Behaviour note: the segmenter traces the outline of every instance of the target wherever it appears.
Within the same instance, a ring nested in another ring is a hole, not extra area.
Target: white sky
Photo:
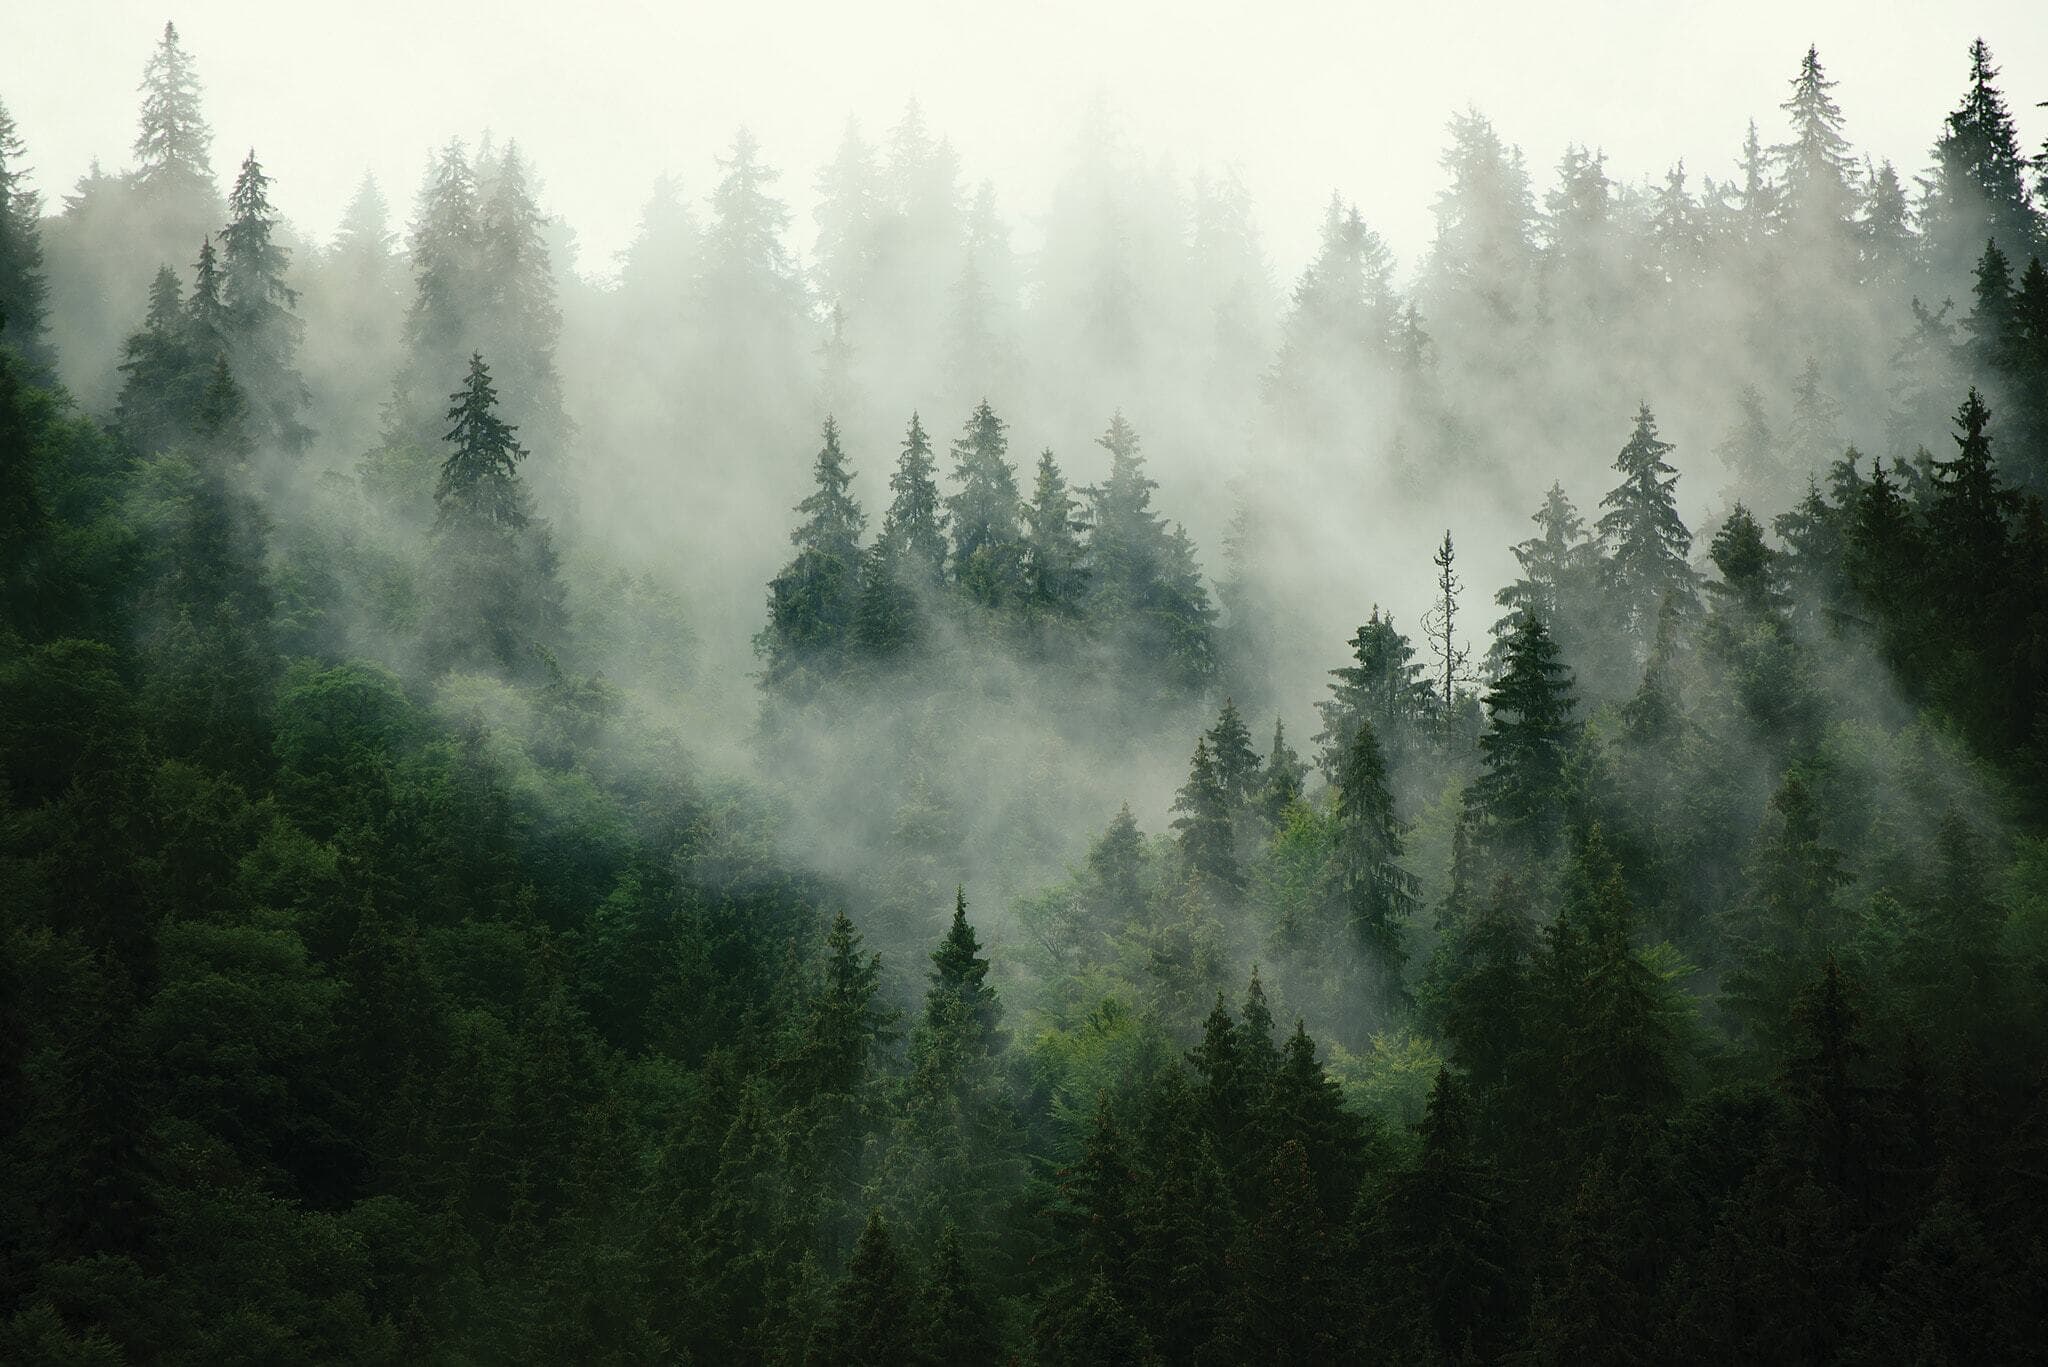
[[[606,271],[657,173],[674,172],[697,197],[713,178],[712,158],[742,121],[756,130],[795,213],[794,246],[809,249],[811,182],[851,111],[877,136],[913,94],[961,151],[968,183],[990,176],[1012,218],[1040,208],[1079,112],[1097,91],[1111,97],[1140,147],[1182,169],[1236,162],[1258,203],[1269,249],[1284,281],[1301,265],[1329,190],[1342,189],[1409,262],[1427,242],[1445,117],[1470,103],[1527,152],[1540,188],[1567,140],[1604,145],[1617,178],[1657,174],[1681,154],[1693,175],[1726,176],[1750,115],[1773,141],[1786,82],[1809,40],[1818,43],[1857,146],[1915,172],[1965,81],[1967,43],[1980,32],[1991,44],[2030,151],[2048,128],[2048,0],[1973,0],[1969,3],[1555,3],[1551,4],[1167,3],[1144,0],[1017,0],[1013,3],[762,3],[356,0],[325,6],[237,1],[0,0],[0,93],[26,138],[37,187],[53,200],[99,155],[110,171],[128,165],[141,70],[167,16],[199,63],[223,181],[252,142],[276,181],[276,202],[303,232],[324,238],[366,168],[405,217],[429,146],[487,127],[518,140],[539,162],[550,207],[581,235],[583,270]]]

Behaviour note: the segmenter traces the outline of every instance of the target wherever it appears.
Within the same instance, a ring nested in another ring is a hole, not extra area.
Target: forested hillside
[[[1541,173],[1477,110],[1451,114],[1431,251],[1402,264],[1342,194],[1284,289],[1235,173],[1176,175],[1097,124],[1049,204],[1013,213],[913,105],[876,140],[850,122],[809,225],[794,224],[765,151],[742,129],[699,196],[663,179],[614,274],[573,269],[571,220],[514,140],[442,130],[404,228],[370,181],[332,233],[289,222],[288,147],[216,171],[198,59],[167,24],[143,78],[132,164],[46,200],[29,173],[36,133],[0,111],[0,1362],[938,1364],[2025,1362],[2048,1358],[2048,151],[2025,146],[1988,46],[1951,53],[1962,93],[1910,166],[1857,150],[1818,50],[1789,54],[1785,104],[1737,131],[1726,174],[1618,180],[1589,143]]]

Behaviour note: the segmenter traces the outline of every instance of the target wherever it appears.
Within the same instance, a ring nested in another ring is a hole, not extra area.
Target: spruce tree
[[[1561,816],[1567,756],[1577,737],[1573,682],[1540,618],[1527,614],[1509,641],[1502,673],[1484,698],[1490,722],[1479,742],[1485,769],[1467,798],[1497,830],[1538,850],[1548,849]]]
[[[880,1210],[871,1213],[834,1297],[830,1317],[811,1356],[813,1360],[834,1367],[892,1367],[915,1360],[919,1299],[914,1274],[904,1266]]]
[[[1005,425],[984,399],[977,407],[953,448],[958,491],[947,499],[953,539],[954,575],[972,599],[986,606],[997,606],[1010,598],[1021,580],[1023,549],[1019,525],[1021,506],[1013,467],[1007,462]]]
[[[835,422],[827,417],[813,468],[814,490],[795,507],[803,519],[790,536],[797,553],[770,583],[769,621],[756,645],[766,660],[768,682],[779,686],[792,682],[797,675],[830,666],[849,639],[860,615],[863,513],[849,492],[851,481]]]
[[[1269,824],[1278,827],[1284,819],[1287,809],[1302,798],[1308,767],[1285,739],[1284,720],[1276,718],[1274,734],[1264,770],[1260,776],[1255,805]]]
[[[437,505],[429,650],[437,663],[449,666],[487,666],[523,673],[545,666],[546,656],[535,648],[557,639],[562,626],[561,590],[556,578],[556,558],[547,524],[533,517],[530,497],[517,468],[529,453],[516,441],[516,428],[499,417],[497,391],[482,355],[473,353],[464,387],[451,394],[445,442],[452,448],[442,463],[434,498]]]
[[[930,445],[917,414],[913,413],[896,469],[890,479],[892,498],[883,520],[877,543],[904,572],[921,582],[936,584],[943,574],[947,553],[945,518],[933,473],[935,466]]]
[[[1802,59],[1799,74],[1791,81],[1792,93],[1781,106],[1789,118],[1792,137],[1772,150],[1780,169],[1779,185],[1787,227],[1798,237],[1814,243],[1845,232],[1851,220],[1855,175],[1844,134],[1842,113],[1831,92],[1836,83],[1826,77],[1815,47],[1811,46]]]
[[[181,287],[170,267],[162,266],[152,284],[144,326],[125,341],[119,368],[124,378],[116,410],[116,422],[138,451],[148,452],[170,448],[190,434],[198,412],[202,371],[194,357]]]
[[[1754,384],[1744,386],[1737,398],[1737,419],[1715,453],[1746,488],[1763,491],[1776,491],[1784,484],[1788,473],[1779,455],[1778,445],[1768,422],[1761,394]]]
[[[200,107],[200,87],[194,64],[181,45],[175,26],[168,22],[145,70],[141,90],[144,96],[137,139],[134,145],[138,183],[150,196],[166,198],[187,197],[210,199],[216,191],[210,156],[211,130]]]
[[[1932,498],[1927,511],[1928,534],[1936,555],[1943,609],[1980,621],[1990,610],[1984,586],[2004,582],[2009,564],[2011,540],[2009,521],[2018,511],[2018,497],[2002,485],[1991,453],[1990,411],[1973,386],[1954,416],[1956,455],[1947,461],[1934,461]]]
[[[1553,483],[1542,506],[1530,517],[1540,531],[1512,548],[1522,576],[1496,593],[1496,603],[1507,611],[1492,627],[1493,641],[1487,657],[1487,672],[1497,676],[1503,666],[1507,646],[1526,614],[1538,615],[1563,648],[1576,657],[1583,644],[1584,627],[1597,599],[1598,553],[1588,536],[1585,523],[1559,484]]]
[[[1229,798],[1221,782],[1206,737],[1199,740],[1192,759],[1189,779],[1178,793],[1172,810],[1180,814],[1171,822],[1188,869],[1226,891],[1235,892],[1243,887],[1243,875],[1237,861]]]
[[[1081,501],[1072,494],[1050,449],[1041,453],[1032,499],[1024,509],[1022,577],[1028,600],[1039,609],[1058,616],[1075,615],[1084,606],[1088,578],[1080,534],[1085,525],[1077,515]]]
[[[530,502],[518,477],[518,464],[529,454],[515,439],[516,428],[497,415],[498,392],[480,352],[472,355],[465,386],[449,396],[453,405],[446,416],[453,425],[443,439],[454,447],[442,464],[435,494],[438,527],[456,524],[511,531],[525,529],[531,517]]]
[[[1843,951],[1848,922],[1837,896],[1852,879],[1840,852],[1823,839],[1820,805],[1808,776],[1796,769],[1787,772],[1770,802],[1771,812],[1747,868],[1749,892],[1729,913],[1727,929],[1734,963],[1723,982],[1722,999],[1729,1012],[1757,1039],[1782,1052],[1791,1045],[1793,1027],[1789,1009],[1802,988],[1834,953]]]
[[[2011,259],[2025,259],[2041,241],[2042,223],[2026,184],[2027,164],[2006,99],[1994,83],[1998,73],[1985,42],[1979,37],[1969,48],[1969,86],[1959,106],[1948,115],[1934,149],[1934,174],[1927,187],[1923,215],[1937,269],[1951,278],[1959,274],[1981,242],[1993,239]]]
[[[1337,797],[1333,852],[1348,928],[1375,972],[1375,999],[1368,1010],[1384,1019],[1405,996],[1400,975],[1406,960],[1405,931],[1416,904],[1417,881],[1399,864],[1404,848],[1403,824],[1396,818],[1385,760],[1374,727],[1368,721],[1358,726],[1336,776]]]
[[[1455,630],[1461,584],[1454,571],[1455,553],[1450,529],[1446,529],[1442,543],[1431,559],[1437,569],[1436,594],[1423,620],[1424,633],[1436,662],[1437,697],[1435,704],[1439,716],[1447,727],[1456,713],[1458,687],[1469,679],[1465,667],[1468,652],[1458,646]]]
[[[923,1362],[951,1367],[994,1367],[1001,1359],[1000,1341],[989,1307],[965,1258],[957,1228],[949,1224],[943,1230],[926,1282],[917,1347]]]
[[[0,102],[0,343],[18,348],[32,360],[47,359],[42,337],[46,322],[47,283],[43,271],[43,256],[39,224],[41,209],[39,196],[28,187],[24,145],[4,104]]]
[[[302,449],[309,435],[299,418],[309,396],[295,364],[304,326],[295,314],[299,293],[284,282],[288,251],[273,239],[276,216],[268,200],[269,181],[252,149],[241,165],[229,199],[230,221],[220,234],[222,290],[231,359],[238,381],[250,398],[259,442],[291,453]]]
[[[476,247],[480,281],[474,337],[495,357],[506,392],[519,396],[516,411],[523,429],[547,442],[559,442],[566,426],[554,353],[562,324],[545,237],[546,220],[536,200],[526,163],[515,142],[494,162],[477,206]]]
[[[1334,780],[1361,725],[1370,724],[1393,763],[1398,764],[1420,737],[1422,726],[1432,713],[1432,691],[1420,665],[1413,662],[1415,651],[1407,639],[1375,605],[1350,642],[1354,663],[1332,671],[1331,698],[1316,705],[1324,726],[1315,738],[1323,771]]]
[[[1086,491],[1092,504],[1088,548],[1092,610],[1135,666],[1158,670],[1172,687],[1185,694],[1199,691],[1214,674],[1213,607],[1183,528],[1168,526],[1150,504],[1157,483],[1147,475],[1137,432],[1119,411],[1097,443],[1111,454],[1108,478]]]
[[[1673,445],[1658,439],[1654,417],[1646,403],[1640,407],[1633,434],[1614,461],[1623,481],[1602,499],[1603,514],[1596,527],[1607,559],[1606,575],[1619,621],[1635,643],[1639,659],[1647,652],[1662,603],[1669,597],[1684,611],[1696,606],[1695,578],[1687,560],[1693,537],[1678,514],[1675,497],[1676,471],[1665,460]]]
[[[1250,735],[1233,700],[1227,698],[1217,720],[1206,735],[1217,779],[1232,813],[1242,810],[1255,795],[1261,759],[1251,746]]]

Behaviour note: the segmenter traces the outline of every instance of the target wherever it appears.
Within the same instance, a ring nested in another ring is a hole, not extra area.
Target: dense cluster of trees
[[[947,471],[915,415],[871,524],[837,418],[826,418],[788,562],[768,579],[754,778],[720,777],[675,597],[607,552],[577,464],[622,470],[616,414],[568,415],[561,239],[515,146],[437,153],[402,262],[373,186],[327,252],[295,252],[253,152],[221,198],[192,62],[168,27],[147,72],[135,172],[93,176],[46,218],[0,110],[0,1360],[31,1363],[503,1360],[902,1363],[2030,1361],[2042,1351],[2048,1107],[2048,188],[2021,149],[1982,43],[1920,198],[1851,156],[1816,52],[1801,63],[1778,148],[1751,131],[1739,182],[1623,192],[1578,148],[1539,212],[1521,158],[1475,113],[1455,119],[1435,251],[1405,295],[1383,245],[1340,199],[1280,326],[1266,333],[1242,186],[1202,182],[1187,249],[1204,283],[1153,309],[1174,229],[1140,213],[1111,237],[1056,219],[1029,314],[990,190],[963,208],[956,158],[913,108],[878,155],[854,127],[827,173],[812,280],[787,255],[772,173],[742,136],[702,227],[659,196],[618,288],[622,317],[680,297],[677,401],[708,399],[709,320],[748,320],[714,344],[737,391],[708,423],[718,441],[798,440],[775,396],[813,383],[850,425],[889,388],[881,358],[1028,406],[1032,329],[1070,339],[1081,400],[1180,360],[1262,393],[1277,468],[1395,414],[1416,444],[1383,473],[1451,493],[1477,466],[1489,366],[1506,394],[1542,379],[1530,335],[1631,337],[1651,314],[1762,300],[1751,364],[1798,374],[1786,422],[1752,389],[1714,455],[1734,483],[1711,516],[1685,516],[1707,444],[1668,439],[1643,396],[1609,385],[1595,461],[1614,472],[1586,514],[1551,474],[1481,650],[1452,534],[1435,543],[1415,637],[1371,607],[1296,748],[1285,597],[1259,559],[1308,506],[1240,507],[1213,590],[1113,397],[1100,482],[1074,486],[1050,450],[1022,477],[991,399],[972,407]],[[1906,336],[1884,393],[1856,384],[1826,328],[1884,300]],[[981,742],[1037,686],[1097,748],[991,750]],[[136,281],[118,356],[83,261],[195,263]],[[1067,845],[1061,768],[1130,793],[1099,836]],[[1143,741],[1201,717],[1184,785],[1148,793]],[[1070,207],[1128,191],[1101,166],[1062,191]],[[822,365],[807,355],[813,286],[833,304]],[[1944,279],[1972,283],[1964,310],[1912,297]]]
[[[1216,614],[1186,531],[1155,514],[1137,434],[1119,413],[1097,443],[1111,455],[1110,474],[1100,486],[1073,490],[1050,449],[1041,454],[1029,500],[1020,496],[1016,469],[1008,462],[1006,425],[983,400],[953,447],[956,493],[941,498],[929,439],[914,413],[889,485],[892,496],[872,545],[861,546],[866,517],[848,491],[851,477],[835,421],[827,418],[814,468],[815,491],[796,507],[804,519],[791,537],[798,554],[770,583],[769,622],[758,643],[768,685],[781,697],[804,694],[860,665],[883,669],[931,662],[924,645],[967,612],[1030,643],[1035,653],[1072,655],[1085,641],[1113,657],[1116,671],[1142,689],[1148,676],[1165,695],[1199,696],[1216,674],[1212,625]]]

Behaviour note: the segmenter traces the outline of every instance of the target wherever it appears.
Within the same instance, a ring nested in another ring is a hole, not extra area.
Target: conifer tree
[[[1169,526],[1151,507],[1151,493],[1158,485],[1146,473],[1138,435],[1119,410],[1098,442],[1111,456],[1110,472],[1104,482],[1087,490],[1092,506],[1088,551],[1092,604],[1096,617],[1114,631],[1132,662],[1157,670],[1180,691],[1192,693],[1209,683],[1215,668],[1212,628],[1216,616],[1184,529]]]
[[[953,448],[958,491],[946,500],[951,522],[955,578],[975,601],[991,607],[1008,600],[1021,577],[1023,548],[1019,528],[1020,502],[1013,467],[1007,462],[1005,425],[984,399],[977,407]]]
[[[1975,618],[1986,611],[1984,585],[2004,581],[2010,553],[2009,519],[2017,512],[2018,498],[2001,484],[1991,451],[1990,412],[1974,386],[1954,416],[1956,455],[1947,461],[1934,461],[1932,499],[1927,511],[1928,534],[1936,553],[1944,609]]]
[[[1435,703],[1441,717],[1447,726],[1456,713],[1458,687],[1468,679],[1465,667],[1468,652],[1457,645],[1455,629],[1458,607],[1457,599],[1461,584],[1454,571],[1455,555],[1450,529],[1446,529],[1443,541],[1431,560],[1438,570],[1436,596],[1423,621],[1424,632],[1437,665],[1438,696]]]
[[[1722,579],[1706,584],[1708,593],[1720,601],[1758,617],[1774,616],[1784,609],[1784,592],[1776,570],[1779,554],[1765,543],[1761,526],[1745,506],[1738,502],[1714,537],[1708,552]]]
[[[1973,308],[1964,325],[1970,357],[1982,373],[1999,376],[2010,369],[2015,358],[2016,316],[2011,263],[2007,255],[1995,240],[1987,240],[1974,268]]]
[[[1173,810],[1181,814],[1171,823],[1189,871],[1207,879],[1223,891],[1236,892],[1244,885],[1236,854],[1230,805],[1204,736],[1196,745],[1188,781],[1177,794]]]
[[[1693,538],[1678,514],[1675,497],[1676,472],[1665,460],[1673,445],[1658,439],[1654,417],[1646,403],[1639,408],[1634,433],[1614,461],[1623,481],[1602,499],[1603,514],[1596,526],[1607,557],[1607,577],[1621,624],[1637,644],[1638,658],[1647,652],[1661,605],[1670,596],[1684,611],[1696,606],[1695,579],[1687,559]]]
[[[1085,526],[1078,516],[1081,501],[1072,494],[1050,449],[1041,453],[1032,499],[1023,511],[1023,558],[1021,568],[1024,588],[1032,605],[1061,617],[1078,613],[1086,600],[1087,573],[1080,534]]]
[[[211,199],[216,189],[210,158],[211,130],[200,107],[200,87],[194,64],[182,46],[174,25],[168,22],[145,70],[141,90],[144,95],[138,135],[133,149],[138,164],[137,181],[146,192],[162,198],[185,197]]]
[[[1913,210],[1893,163],[1886,160],[1866,170],[1862,213],[1857,224],[1863,284],[1881,288],[1897,288],[1915,262],[1920,244],[1913,227]]]
[[[1576,739],[1573,681],[1540,617],[1526,614],[1508,644],[1502,674],[1484,697],[1490,723],[1480,742],[1485,769],[1467,798],[1497,828],[1539,850],[1547,849],[1555,830],[1563,793],[1567,754]]]
[[[1266,1096],[1265,1140],[1269,1144],[1300,1143],[1316,1188],[1318,1206],[1324,1210],[1349,1210],[1356,1204],[1372,1153],[1364,1120],[1345,1106],[1341,1088],[1327,1072],[1299,1019],[1280,1054]]]
[[[863,137],[858,120],[849,116],[834,158],[820,171],[817,183],[818,202],[813,214],[817,227],[814,256],[817,284],[822,297],[858,318],[865,317],[886,209],[881,196],[874,147]]]
[[[952,1367],[994,1367],[1001,1359],[1000,1344],[990,1309],[966,1261],[957,1229],[948,1224],[942,1232],[925,1288],[922,1319],[917,1346],[922,1361]]]
[[[1098,910],[1108,914],[1117,923],[1127,922],[1141,913],[1143,906],[1142,875],[1147,858],[1146,846],[1128,804],[1124,803],[1103,834],[1090,848],[1086,861]]]
[[[917,414],[913,413],[896,469],[889,480],[893,497],[884,517],[877,544],[908,573],[932,584],[942,577],[947,553],[945,518],[933,473],[935,466],[930,445]]]
[[[1251,748],[1250,735],[1233,700],[1227,699],[1215,723],[1206,735],[1218,783],[1232,812],[1240,811],[1255,796],[1261,757]]]
[[[559,442],[566,426],[554,354],[562,323],[544,234],[546,222],[536,199],[525,159],[514,142],[494,163],[477,207],[476,249],[481,277],[474,334],[496,359],[507,392],[518,395],[517,413],[523,429],[545,441]]]
[[[406,332],[412,370],[442,364],[463,348],[472,334],[473,315],[482,286],[480,209],[476,177],[461,141],[452,139],[430,162],[408,243],[416,290],[407,315]],[[401,397],[410,396],[413,380],[403,372],[398,379]]]
[[[1328,440],[1354,419],[1355,396],[1392,357],[1397,337],[1399,304],[1392,282],[1393,258],[1381,237],[1365,224],[1357,209],[1333,194],[1326,208],[1317,254],[1298,280],[1282,330],[1280,350],[1267,386],[1267,404],[1282,424],[1301,442]]]
[[[1338,771],[1334,858],[1348,927],[1376,972],[1373,1013],[1383,1017],[1405,997],[1400,974],[1406,960],[1405,931],[1416,905],[1416,880],[1399,865],[1404,846],[1403,828],[1395,813],[1384,757],[1374,727],[1366,721],[1358,727]]]
[[[1308,767],[1285,739],[1284,720],[1276,718],[1273,740],[1258,785],[1256,806],[1268,823],[1276,827],[1281,823],[1288,808],[1302,798]]]
[[[1763,397],[1754,384],[1744,386],[1737,398],[1737,420],[1715,452],[1732,473],[1749,489],[1775,491],[1785,484],[1787,472],[1778,454],[1778,447],[1765,412]]]
[[[1771,814],[1747,869],[1751,891],[1729,914],[1734,966],[1722,985],[1726,1007],[1756,1038],[1779,1050],[1789,1048],[1794,1030],[1789,1008],[1820,966],[1845,948],[1846,919],[1836,897],[1853,877],[1843,866],[1843,855],[1823,839],[1820,808],[1808,777],[1797,769],[1788,771],[1771,800]]]
[[[1851,219],[1854,190],[1854,165],[1848,154],[1841,110],[1830,92],[1837,83],[1826,77],[1815,47],[1810,46],[1802,60],[1799,74],[1791,81],[1792,93],[1782,105],[1791,125],[1791,139],[1771,149],[1780,169],[1779,184],[1786,224],[1790,231],[1809,242],[1818,242],[1846,231]]]
[[[1994,83],[1998,73],[1984,40],[1978,37],[1969,48],[1969,86],[1959,106],[1945,118],[1942,134],[1933,148],[1935,163],[1922,212],[1936,268],[1951,279],[1960,274],[1981,242],[1993,239],[2010,259],[2025,259],[2041,240],[2042,224],[2026,183],[2027,161],[2004,97]]]
[[[545,659],[533,646],[555,639],[561,628],[562,606],[554,552],[547,524],[533,517],[530,497],[517,468],[528,454],[515,438],[516,428],[499,417],[497,391],[482,355],[473,353],[464,386],[452,394],[445,441],[452,449],[443,461],[436,489],[434,600],[428,645],[438,662],[447,665],[482,664],[518,672],[530,670]]]
[[[990,1058],[999,1053],[1007,1039],[1001,1028],[1001,1009],[994,990],[987,981],[991,962],[981,954],[979,943],[968,917],[963,888],[956,890],[956,903],[947,933],[933,953],[926,1007],[928,1021],[933,1019],[934,1002],[958,1002],[972,1033],[975,1047]]]
[[[790,536],[797,554],[770,583],[769,622],[756,646],[765,657],[770,683],[787,683],[800,672],[824,667],[847,641],[861,609],[861,540],[866,518],[849,492],[852,476],[846,467],[836,424],[829,416],[823,425],[822,444],[813,464],[814,490],[795,507],[803,519]]]
[[[1315,737],[1324,773],[1334,781],[1360,725],[1371,724],[1383,749],[1397,765],[1419,736],[1420,728],[1432,712],[1432,692],[1408,640],[1376,606],[1350,642],[1354,663],[1332,671],[1331,698],[1316,705],[1324,727]]]
[[[873,1211],[857,1242],[846,1275],[836,1291],[828,1325],[824,1329],[812,1359],[835,1367],[884,1367],[914,1361],[916,1351],[918,1296],[914,1275],[905,1268],[880,1211]]]
[[[1591,609],[1598,566],[1597,549],[1587,537],[1585,523],[1559,484],[1553,483],[1542,506],[1531,517],[1540,532],[1511,548],[1521,569],[1521,577],[1496,593],[1496,603],[1507,611],[1492,627],[1493,640],[1487,660],[1488,673],[1497,676],[1503,667],[1507,646],[1526,615],[1540,616],[1562,649],[1576,657],[1583,643],[1583,625]]]
[[[4,104],[0,102],[0,344],[15,346],[34,361],[46,358],[42,336],[46,323],[46,283],[39,223],[41,212],[40,197],[28,187],[25,147]]]
[[[144,326],[125,341],[119,368],[124,378],[116,410],[116,422],[139,451],[167,450],[189,435],[198,412],[200,368],[193,354],[181,286],[169,266],[162,266],[152,284]]]
[[[233,326],[224,295],[224,284],[213,238],[204,239],[194,270],[194,284],[187,302],[187,330],[188,343],[194,362],[209,372],[214,361],[230,353],[233,339]]]
[[[304,327],[295,313],[299,293],[284,282],[288,251],[273,239],[276,218],[268,197],[269,180],[252,150],[242,163],[229,198],[230,221],[221,232],[221,296],[226,315],[231,361],[238,381],[250,398],[259,442],[291,453],[302,449],[309,434],[299,419],[308,396],[295,362]]]

